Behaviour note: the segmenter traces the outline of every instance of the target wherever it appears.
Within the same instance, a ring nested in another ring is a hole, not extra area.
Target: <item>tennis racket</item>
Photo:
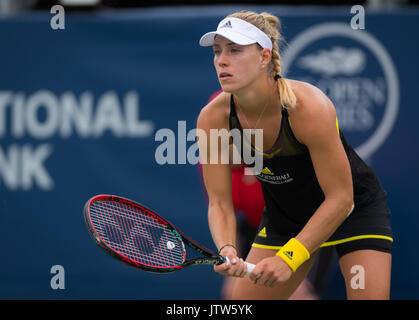
[[[100,248],[118,260],[130,266],[151,272],[164,273],[177,271],[189,266],[203,264],[219,264],[230,261],[226,258],[202,246],[187,236],[167,220],[161,217],[150,209],[138,203],[122,197],[111,195],[97,195],[87,201],[84,208],[84,218],[90,235]],[[201,255],[197,258],[189,258],[186,249],[185,244]],[[254,265],[246,262],[248,275],[253,269]]]

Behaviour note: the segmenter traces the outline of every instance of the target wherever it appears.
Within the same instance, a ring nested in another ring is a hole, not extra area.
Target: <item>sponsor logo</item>
[[[266,238],[267,237],[266,228],[265,226],[258,234],[259,238],[260,237]]]
[[[3,142],[0,146],[0,187],[13,191],[38,189],[44,191],[52,191],[55,187],[55,177],[50,173],[48,161],[53,157],[57,141],[64,141],[71,138],[84,139],[99,139],[105,136],[111,136],[117,139],[122,138],[130,138],[134,139],[150,137],[154,131],[154,122],[140,118],[140,94],[136,91],[129,91],[122,96],[115,91],[108,91],[98,96],[88,90],[79,95],[69,91],[59,95],[49,90],[40,90],[32,93],[5,91],[0,91],[0,138]],[[13,143],[5,143],[9,138]],[[57,149],[61,148],[59,143]]]
[[[290,41],[287,49],[283,56],[283,64],[284,76],[288,71],[292,71],[292,78],[310,83],[322,90],[332,101],[336,108],[340,128],[344,133],[348,141],[362,158],[369,159],[385,141],[391,132],[397,117],[399,106],[399,82],[397,72],[390,56],[386,49],[374,35],[363,30],[354,30],[346,23],[326,23],[313,26],[303,31]]]
[[[232,28],[232,26],[230,20],[228,21],[219,28]]]
[[[291,177],[289,173],[281,174],[277,175],[273,172],[267,167],[264,167],[260,174],[256,175],[256,176],[259,180],[273,184],[280,184],[289,183],[295,180]]]
[[[283,251],[283,253],[288,259],[293,260],[293,251]]]

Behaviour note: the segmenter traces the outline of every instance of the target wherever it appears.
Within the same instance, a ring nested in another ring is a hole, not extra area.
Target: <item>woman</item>
[[[281,38],[278,28],[279,19],[271,14],[243,11],[229,15],[219,23],[217,31],[205,34],[200,41],[201,46],[212,46],[214,53],[214,65],[222,88],[224,92],[202,109],[196,126],[210,137],[210,129],[238,129],[244,134],[243,129],[263,129],[263,145],[253,147],[254,137],[243,134],[243,146],[249,145],[254,152],[263,152],[263,170],[255,175],[261,182],[266,205],[258,233],[246,260],[256,265],[249,277],[244,277],[247,270],[242,258],[237,256],[235,232],[236,224],[231,197],[231,174],[229,165],[208,160],[217,152],[217,158],[222,149],[222,145],[216,150],[210,149],[210,143],[199,136],[200,153],[207,157],[203,162],[203,175],[209,199],[209,225],[213,239],[221,254],[228,257],[231,262],[215,266],[214,270],[221,274],[237,277],[232,299],[288,299],[308,273],[320,247],[335,246],[339,257],[339,265],[345,280],[348,299],[389,299],[390,288],[392,232],[389,221],[390,212],[386,204],[386,193],[372,170],[361,160],[347,143],[339,129],[334,105],[322,91],[308,83],[281,78],[281,65],[278,43]]]
[[[239,256],[243,257],[247,256],[257,233],[265,205],[261,185],[254,175],[249,175],[245,174],[246,165],[242,164],[231,164],[231,184],[232,202],[234,210],[236,214],[237,227],[236,236],[236,248]],[[333,248],[325,248],[317,258],[307,277],[299,286],[290,298],[294,300],[316,300],[320,298],[328,278],[330,277],[331,272],[329,272],[330,266],[334,258]],[[230,299],[235,277],[225,277],[222,289],[222,299]],[[210,102],[224,91],[220,90],[212,94],[208,102]],[[203,180],[201,163],[199,165],[199,177]],[[208,197],[205,191],[205,198],[208,204]]]

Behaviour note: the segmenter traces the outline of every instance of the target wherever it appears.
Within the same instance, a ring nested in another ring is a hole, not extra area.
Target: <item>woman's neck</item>
[[[247,117],[258,117],[261,111],[266,108],[266,113],[269,113],[269,109],[273,108],[277,109],[277,103],[279,102],[278,95],[278,88],[277,90],[276,82],[269,77],[265,80],[259,81],[248,87],[232,92],[235,101],[241,109],[245,111]]]

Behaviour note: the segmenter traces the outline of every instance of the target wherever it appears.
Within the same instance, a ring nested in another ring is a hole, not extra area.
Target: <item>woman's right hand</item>
[[[243,260],[237,256],[237,252],[235,248],[231,246],[226,246],[221,250],[220,255],[229,258],[226,262],[219,265],[214,265],[214,271],[222,275],[237,277],[244,277],[247,272],[247,267]]]

